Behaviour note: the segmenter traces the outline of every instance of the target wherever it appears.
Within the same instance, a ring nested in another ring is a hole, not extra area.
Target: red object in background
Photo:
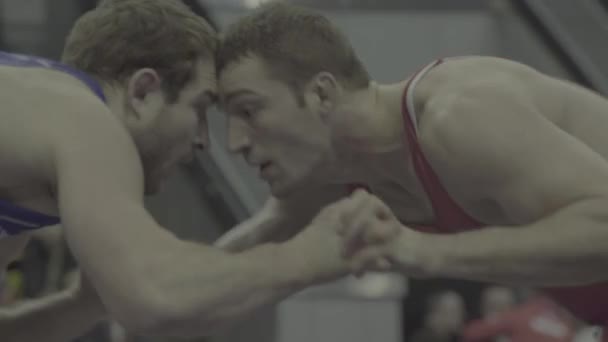
[[[550,300],[543,298],[536,298],[514,309],[483,319],[471,322],[463,331],[463,342],[490,342],[501,336],[508,338],[512,342],[571,342],[576,332],[576,323],[570,315]]]

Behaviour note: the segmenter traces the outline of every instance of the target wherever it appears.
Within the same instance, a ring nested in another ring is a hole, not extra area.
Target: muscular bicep
[[[509,218],[517,222],[529,222],[550,214],[561,208],[589,198],[608,195],[608,164],[599,154],[543,116],[527,95],[499,83],[481,88],[474,88],[457,95],[447,106],[438,108],[440,112],[433,114],[437,120],[428,130],[426,138],[432,161],[444,172],[444,177],[451,177],[470,189],[464,190],[478,199],[495,201]]]

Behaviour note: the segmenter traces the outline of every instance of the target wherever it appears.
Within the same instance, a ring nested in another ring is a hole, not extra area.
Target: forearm
[[[516,227],[489,227],[485,229],[450,235],[438,235],[426,236],[431,247],[426,257],[430,274],[436,276],[533,286],[582,285],[607,279],[606,266],[608,262],[608,222],[601,212],[607,210],[601,206],[596,209],[583,206],[566,209],[552,216],[529,225]]]
[[[134,221],[140,227],[148,222],[150,230],[140,232],[136,229],[123,229],[120,239],[108,234],[100,235],[93,244],[90,237],[77,230],[72,231],[72,247],[76,252],[79,263],[91,281],[111,316],[128,330],[143,334],[174,336],[194,336],[207,335],[222,324],[229,323],[266,304],[273,303],[321,279],[314,268],[301,267],[299,259],[307,250],[301,246],[295,252],[286,247],[290,242],[280,245],[264,245],[245,252],[232,254],[217,248],[198,243],[188,242],[179,239],[165,229],[154,229],[155,222]],[[99,222],[112,226],[111,220],[99,214]],[[128,212],[141,210],[138,206],[130,208],[125,204],[121,210]]]
[[[191,260],[190,264],[182,262],[180,269],[189,270],[189,276],[179,275],[167,280],[164,293],[171,293],[169,303],[175,303],[173,319],[157,327],[153,334],[179,336],[184,337],[206,335],[224,327],[267,305],[275,303],[309,286],[329,279],[304,263],[305,259],[298,256],[302,253],[286,252],[292,247],[286,244],[279,245],[267,244],[239,254],[218,254],[216,260],[210,260],[201,268],[201,258]]]
[[[0,334],[2,342],[37,342],[41,341],[50,342],[65,342],[80,336],[88,331],[103,318],[103,310],[98,303],[87,302],[74,297],[71,291],[64,291],[43,298],[25,301],[16,305],[18,306],[0,309]]]

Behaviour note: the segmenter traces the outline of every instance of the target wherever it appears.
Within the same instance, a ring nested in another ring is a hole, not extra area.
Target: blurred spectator
[[[0,274],[0,306],[9,306],[12,304],[14,304],[23,298],[23,292],[24,284],[23,275],[21,271],[14,265],[6,271]]]
[[[431,296],[427,306],[422,328],[411,339],[412,342],[451,342],[460,341],[460,336],[466,317],[466,310],[464,300],[460,294],[454,291],[444,291]]]
[[[482,318],[467,325],[463,332],[463,342],[572,342],[578,324],[572,316],[549,299],[539,296],[511,309],[494,311]]]
[[[509,310],[516,306],[517,302],[516,294],[514,290],[510,288],[501,286],[490,286],[483,290],[480,295],[480,313],[483,319],[492,315],[504,312]]]

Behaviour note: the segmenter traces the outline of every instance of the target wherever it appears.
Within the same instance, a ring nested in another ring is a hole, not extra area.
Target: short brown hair
[[[79,69],[104,82],[124,82],[132,73],[141,68],[152,68],[158,72],[163,81],[163,86],[169,101],[176,101],[181,90],[194,76],[197,61],[207,58],[212,62],[217,48],[217,34],[203,18],[195,14],[179,0],[104,0],[98,7],[79,18],[75,24],[68,38],[63,53],[62,62]]]
[[[370,79],[368,73],[356,55],[348,39],[324,16],[304,8],[277,2],[271,2],[260,7],[228,28],[221,43],[216,60],[216,65],[218,74],[229,64],[249,55],[261,57],[273,76],[293,87],[297,90],[312,77],[319,72],[326,71],[332,73],[343,86],[350,89],[356,89],[368,87]]]

